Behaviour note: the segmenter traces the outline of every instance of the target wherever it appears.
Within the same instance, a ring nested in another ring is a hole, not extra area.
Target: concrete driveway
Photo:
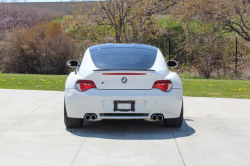
[[[225,99],[193,97],[184,97],[184,113],[185,121],[182,127],[178,129],[164,128],[162,123],[154,123],[141,120],[107,121],[85,123],[85,127],[81,129],[66,129],[63,120],[63,103],[64,93],[53,91],[40,91],[10,90],[0,89],[0,165],[111,165],[193,165],[201,166],[208,165],[250,165],[250,100],[240,99]]]

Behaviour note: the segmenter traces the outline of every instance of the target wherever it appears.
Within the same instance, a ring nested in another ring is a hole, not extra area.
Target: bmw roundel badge
[[[124,83],[128,82],[127,81],[127,78],[126,77],[122,77],[121,81]]]

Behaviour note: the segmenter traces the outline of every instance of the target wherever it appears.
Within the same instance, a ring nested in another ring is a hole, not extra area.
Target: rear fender
[[[176,89],[183,89],[182,82],[180,78],[177,73],[173,72],[169,72],[169,74],[163,79],[167,80],[171,80],[171,81],[173,84],[173,88]]]
[[[75,73],[76,72],[71,72],[67,78],[66,82],[65,83],[65,89],[75,89],[75,85],[77,80],[82,79],[83,79],[80,75]]]

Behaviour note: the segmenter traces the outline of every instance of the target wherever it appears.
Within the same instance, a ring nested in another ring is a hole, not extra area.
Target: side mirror
[[[168,62],[167,60],[167,64],[169,68],[173,68],[178,66],[178,62],[173,60],[169,60]]]
[[[78,61],[74,60],[70,60],[66,63],[68,67],[76,68],[80,66],[80,63]]]

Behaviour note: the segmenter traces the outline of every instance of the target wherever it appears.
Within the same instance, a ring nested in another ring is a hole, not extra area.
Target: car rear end
[[[180,116],[182,104],[182,87],[180,79],[177,74],[169,71],[167,67],[162,54],[157,48],[143,45],[129,45],[110,44],[106,45],[101,45],[90,48],[85,53],[80,69],[76,70],[76,72],[70,74],[66,82],[65,95],[65,103],[68,116],[72,118],[84,118],[90,121],[96,121],[104,119],[142,119],[154,121],[171,118],[176,118]]]

